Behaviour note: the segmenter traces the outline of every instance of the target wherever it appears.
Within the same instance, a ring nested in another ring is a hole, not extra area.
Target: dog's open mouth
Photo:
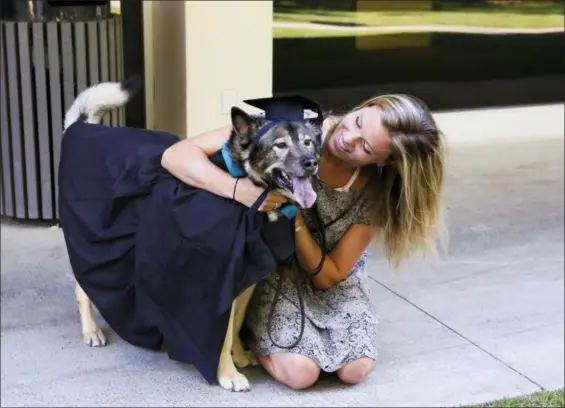
[[[288,174],[283,171],[279,169],[274,169],[273,171],[273,175],[278,186],[290,192],[290,193],[294,193],[294,184],[292,179]]]
[[[308,178],[309,177],[300,177],[292,176],[279,169],[274,169],[273,174],[276,184],[281,188],[291,193],[300,207],[305,208],[310,208],[314,203],[317,197]]]

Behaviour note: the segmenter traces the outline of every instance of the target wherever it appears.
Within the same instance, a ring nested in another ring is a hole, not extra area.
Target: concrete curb
[[[565,109],[565,103],[558,104],[505,108],[468,110],[436,113],[434,116],[440,128],[445,134],[448,141],[478,144],[489,143],[499,140],[564,137]]]
[[[279,21],[273,23],[273,28],[280,28],[301,29],[317,31],[331,30],[349,32],[373,32],[377,33],[398,32],[437,32],[460,33],[491,34],[537,34],[556,33],[565,31],[563,27],[535,28],[509,27],[492,27],[470,26],[456,25],[434,24],[383,26],[345,26],[334,24],[327,24],[308,22],[289,22]]]

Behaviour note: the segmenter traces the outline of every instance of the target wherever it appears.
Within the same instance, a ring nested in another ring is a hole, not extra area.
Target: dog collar
[[[229,149],[228,143],[225,143],[222,147],[221,151],[223,159],[226,165],[227,169],[229,173],[232,177],[243,177],[247,175],[244,169],[241,168],[233,159],[230,154]]]

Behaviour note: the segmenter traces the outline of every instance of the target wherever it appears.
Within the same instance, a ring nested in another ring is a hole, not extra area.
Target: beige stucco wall
[[[148,110],[153,110],[148,116],[151,127],[172,132],[182,137],[190,137],[229,123],[229,108],[233,105],[243,106],[249,111],[253,110],[242,103],[243,99],[268,96],[272,95],[272,1],[171,1],[148,1],[144,6],[146,33],[146,72],[149,77],[146,83],[153,86],[148,95]]]

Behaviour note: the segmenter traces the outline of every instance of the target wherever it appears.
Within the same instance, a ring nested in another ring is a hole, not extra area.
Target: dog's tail
[[[112,110],[125,106],[130,99],[134,96],[141,87],[141,80],[139,76],[134,76],[119,82],[104,82],[90,87],[80,93],[76,98],[70,108],[66,112],[64,120],[64,131],[74,123],[79,121],[94,124],[99,124],[104,114]]]

